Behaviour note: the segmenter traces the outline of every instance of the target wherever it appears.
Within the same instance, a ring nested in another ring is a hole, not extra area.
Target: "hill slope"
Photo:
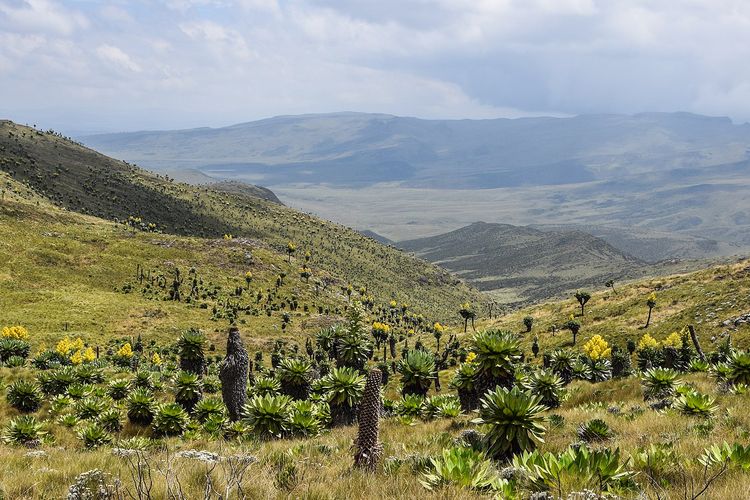
[[[367,228],[395,240],[445,232],[481,219],[523,225],[548,224],[607,228],[597,235],[634,256],[633,248],[645,248],[638,256],[653,262],[671,258],[698,258],[736,254],[750,249],[750,175],[750,124],[735,125],[728,119],[681,113],[646,113],[635,115],[591,115],[563,118],[537,118],[482,120],[426,120],[377,114],[339,113],[322,115],[284,116],[216,129],[111,134],[86,137],[83,141],[108,153],[164,171],[195,168],[214,176],[264,183],[296,207],[356,228]],[[619,233],[632,235],[622,248]]]
[[[453,311],[462,300],[479,300],[479,295],[445,271],[367,238],[352,230],[248,194],[246,190],[227,185],[197,187],[179,183],[112,159],[51,133],[45,133],[3,121],[0,125],[0,169],[61,207],[110,220],[127,220],[129,216],[140,217],[144,224],[153,223],[165,233],[213,238],[231,235],[258,240],[283,255],[290,240],[298,247],[293,260],[298,268],[305,261],[310,267],[325,271],[332,279],[335,286],[364,286],[381,302],[394,299],[408,303],[426,312]]]
[[[503,224],[492,224],[478,222],[455,231],[431,237],[398,242],[397,246],[439,265],[463,277],[482,290],[496,291],[503,302],[518,302],[548,298],[563,292],[587,286],[601,286],[609,279],[620,279],[638,276],[642,262],[617,250],[600,239],[578,231],[543,232],[536,229]]]

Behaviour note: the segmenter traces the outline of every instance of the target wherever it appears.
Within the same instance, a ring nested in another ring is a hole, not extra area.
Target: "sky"
[[[278,115],[343,111],[377,112],[431,118],[482,118],[657,111],[683,111],[731,117],[736,123],[750,121],[750,0],[723,0],[219,0],[0,0],[0,117],[74,134],[111,131],[221,126]]]

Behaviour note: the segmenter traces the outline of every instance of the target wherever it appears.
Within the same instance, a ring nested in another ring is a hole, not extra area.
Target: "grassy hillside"
[[[585,307],[585,315],[580,317],[580,306],[574,297],[520,309],[483,325],[524,332],[523,318],[529,316],[535,318],[532,334],[524,333],[524,342],[529,346],[534,335],[538,335],[542,352],[571,342],[571,332],[562,329],[572,314],[581,325],[578,341],[579,347],[596,334],[624,346],[628,338],[637,341],[647,332],[659,341],[690,324],[694,325],[705,350],[715,349],[718,342],[730,335],[734,344],[744,348],[750,347],[750,325],[743,322],[734,324],[734,320],[750,311],[750,260],[741,259],[729,264],[716,266],[694,272],[636,281],[625,285],[615,284],[615,293],[610,289],[591,289],[591,298]],[[656,293],[656,303],[649,328],[644,329],[648,314],[647,299],[651,293]],[[554,336],[551,332],[553,324],[557,326],[558,331]]]
[[[414,259],[395,249],[386,247],[349,229],[254,196],[258,191],[227,183],[197,187],[178,183],[92,151],[55,134],[38,131],[5,121],[0,123],[0,169],[61,207],[109,220],[125,221],[130,217],[138,217],[146,224],[155,223],[157,230],[178,235],[218,238],[228,235],[258,240],[283,254],[291,241],[297,248],[293,261],[296,269],[304,263],[304,256],[309,252],[308,265],[326,272],[337,281],[332,285],[364,287],[382,303],[395,299],[431,315],[453,311],[465,300],[479,300],[479,295],[447,272],[425,262]]]
[[[462,277],[481,290],[494,292],[499,301],[510,304],[541,300],[556,296],[563,292],[587,286],[600,286],[610,279],[620,279],[636,277],[645,271],[643,263],[588,234],[576,231],[543,232],[533,228],[478,222],[455,231],[431,237],[398,242],[396,246],[447,269]]]

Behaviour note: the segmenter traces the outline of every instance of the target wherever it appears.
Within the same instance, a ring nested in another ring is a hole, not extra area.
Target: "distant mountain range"
[[[499,292],[504,302],[525,302],[549,298],[564,292],[584,287],[602,287],[608,279],[619,280],[641,276],[646,269],[643,262],[614,248],[601,239],[579,231],[542,231],[528,227],[478,222],[445,234],[395,243],[396,246],[458,274],[481,290]]]
[[[284,116],[221,128],[111,134],[82,137],[83,142],[108,154],[164,172],[191,171],[217,178],[240,180],[270,186],[286,203],[348,225],[372,230],[394,240],[441,233],[479,220],[557,227],[583,227],[629,253],[651,262],[671,258],[700,258],[750,251],[750,124],[736,125],[728,119],[681,113],[647,113],[635,115],[588,115],[566,118],[535,118],[480,120],[426,120],[378,114],[336,113],[320,115]]]

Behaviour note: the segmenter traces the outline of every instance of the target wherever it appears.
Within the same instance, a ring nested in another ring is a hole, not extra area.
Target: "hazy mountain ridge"
[[[482,290],[504,292],[515,291],[518,295],[512,302],[519,302],[549,298],[561,293],[583,287],[601,287],[609,278],[618,280],[643,275],[647,268],[642,261],[618,250],[601,239],[580,231],[569,230],[543,231],[529,227],[478,222],[448,233],[414,240],[396,242],[396,246],[457,273]]]

